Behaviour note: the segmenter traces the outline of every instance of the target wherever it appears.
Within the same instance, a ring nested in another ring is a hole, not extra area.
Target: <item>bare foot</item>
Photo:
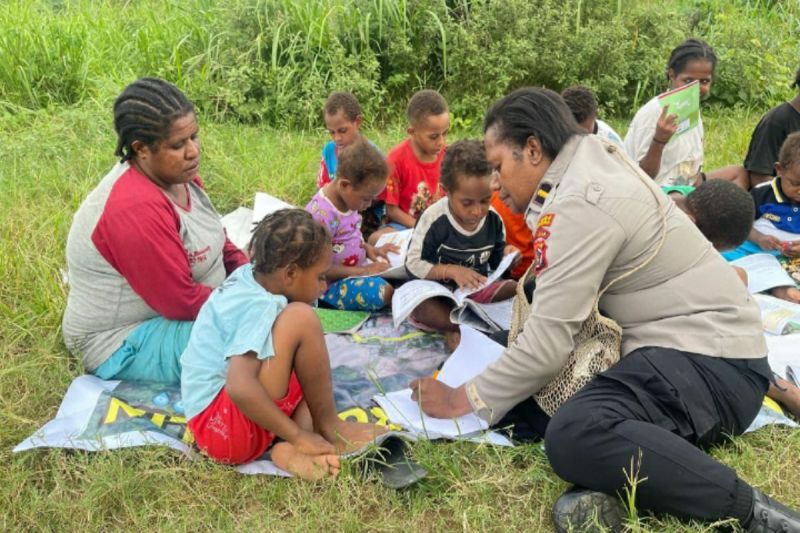
[[[447,348],[451,353],[455,351],[458,347],[460,343],[461,336],[459,331],[446,331],[444,334],[445,343]]]
[[[340,467],[339,457],[335,455],[308,455],[300,452],[291,444],[287,442],[280,442],[271,447],[271,458],[275,465],[303,479],[312,481],[335,476],[339,473]]]
[[[329,442],[333,443],[336,448],[337,453],[344,454],[359,450],[372,441],[378,436],[388,431],[387,427],[374,424],[369,424],[353,422],[349,422],[338,420],[329,432],[325,432],[325,437]]]

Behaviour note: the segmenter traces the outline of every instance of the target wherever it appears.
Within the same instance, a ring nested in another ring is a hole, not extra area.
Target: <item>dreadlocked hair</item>
[[[302,269],[310,267],[319,259],[326,247],[331,247],[331,238],[327,228],[316,222],[308,212],[297,208],[279,210],[267,215],[258,223],[248,247],[254,271],[263,274],[268,274],[293,263]]]
[[[690,61],[697,60],[706,60],[711,63],[712,73],[715,71],[717,60],[715,52],[713,48],[703,40],[690,38],[685,40],[673,49],[670,55],[667,65],[667,75],[670,69],[676,74],[682,73]]]
[[[127,86],[116,100],[113,107],[114,113],[114,125],[118,138],[115,155],[121,158],[121,163],[130,160],[134,154],[132,143],[137,140],[142,142],[153,149],[157,148],[157,143],[168,136],[174,120],[194,112],[194,106],[176,86],[164,80],[156,78],[142,78]]]

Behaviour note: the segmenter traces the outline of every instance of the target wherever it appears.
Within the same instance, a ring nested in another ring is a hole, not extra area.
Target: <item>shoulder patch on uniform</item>
[[[534,235],[532,244],[533,252],[533,276],[537,276],[548,267],[547,254],[547,240],[551,234],[550,227],[554,221],[555,213],[545,213],[539,219],[537,223],[537,227]]]
[[[545,183],[541,183],[534,196],[534,202],[539,205],[543,205],[552,188],[552,184],[548,182],[543,182]]]
[[[536,225],[537,229],[544,227],[551,226],[553,221],[555,217],[555,213],[545,213],[539,217],[539,219]]]
[[[594,205],[598,202],[604,191],[604,189],[601,184],[594,182],[590,182],[587,186],[585,194],[585,198],[588,203]]]

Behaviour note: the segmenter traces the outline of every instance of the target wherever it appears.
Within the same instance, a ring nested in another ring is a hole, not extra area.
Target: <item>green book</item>
[[[700,100],[699,81],[695,81],[673,90],[669,91],[658,96],[659,102],[661,107],[669,106],[668,114],[678,116],[678,128],[676,132],[670,140],[672,140],[696,127],[699,123],[700,117]]]
[[[370,313],[365,311],[344,311],[332,309],[320,308],[315,308],[316,313],[320,319],[324,333],[355,333],[370,316]]]

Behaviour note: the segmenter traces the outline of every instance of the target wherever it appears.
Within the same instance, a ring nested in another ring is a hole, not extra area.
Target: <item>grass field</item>
[[[316,484],[259,476],[243,476],[208,461],[190,461],[174,451],[158,448],[141,448],[94,454],[49,449],[12,456],[10,449],[53,416],[70,381],[82,372],[79,363],[67,353],[61,341],[60,320],[66,297],[59,270],[64,265],[64,246],[72,215],[84,196],[115,162],[109,103],[0,116],[0,420],[0,529],[4,531],[47,530],[197,530],[220,529],[384,531],[501,530],[550,531],[550,506],[565,486],[551,471],[539,445],[502,449],[464,444],[418,443],[413,456],[431,472],[426,480],[406,492],[395,492],[361,479],[348,469],[337,479]],[[254,191],[263,190],[295,203],[305,202],[312,193],[324,132],[286,133],[253,126],[201,122],[203,157],[201,174],[220,213],[251,204]],[[800,507],[800,433],[771,427],[712,451],[715,456],[738,470],[745,479],[788,504]],[[758,112],[733,111],[705,117],[707,168],[741,161]],[[639,531],[699,531],[702,526],[648,518],[632,527]],[[369,136],[385,149],[402,138],[402,127]]]

